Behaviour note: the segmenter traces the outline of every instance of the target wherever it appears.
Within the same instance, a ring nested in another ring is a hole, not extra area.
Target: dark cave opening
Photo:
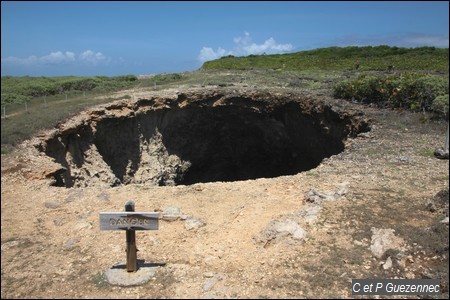
[[[314,168],[320,164],[323,159],[344,151],[344,139],[358,131],[368,130],[366,125],[359,129],[352,128],[351,118],[344,117],[327,106],[305,110],[303,106],[295,102],[288,102],[277,105],[269,105],[265,102],[254,102],[250,105],[248,101],[236,98],[231,104],[214,106],[209,105],[150,110],[135,114],[131,117],[108,117],[97,121],[94,130],[90,127],[80,127],[77,133],[72,133],[53,141],[53,147],[48,147],[46,153],[64,166],[68,171],[57,182],[65,186],[87,186],[92,179],[98,179],[108,183],[112,186],[121,184],[144,183],[159,185],[188,185],[197,183],[223,181],[227,182],[260,178],[270,178],[286,175],[291,175]],[[97,157],[88,157],[94,153]]]

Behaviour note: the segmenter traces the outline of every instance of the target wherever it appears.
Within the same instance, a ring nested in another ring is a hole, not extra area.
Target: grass
[[[417,154],[421,156],[427,157],[430,158],[434,158],[434,150],[429,148],[421,148],[418,152]]]
[[[122,76],[110,77],[102,76],[80,77],[72,76],[50,77],[36,77],[24,76],[20,77],[8,76],[1,76],[1,98],[2,105],[6,103],[22,103],[30,100],[36,97],[56,95],[78,92],[90,92],[94,91],[103,92],[114,91],[134,86],[138,78],[133,75],[126,75]]]
[[[2,107],[1,134],[2,154],[10,152],[11,148],[24,140],[29,138],[40,130],[50,128],[60,122],[90,106],[97,104],[109,102],[113,98],[97,98],[91,94],[85,97],[82,95],[66,99],[57,96],[47,97],[46,103],[40,98],[36,98],[27,103],[26,108],[24,104],[7,104]],[[5,111],[6,118],[2,115]]]
[[[307,171],[303,173],[307,176],[314,177],[319,177],[320,175],[315,172],[311,171]]]
[[[366,152],[366,155],[370,157],[375,157],[379,155],[380,153],[379,149],[375,148],[368,148]]]
[[[98,272],[93,275],[91,275],[90,280],[96,287],[100,288],[108,286],[109,284],[102,273],[100,272]]]

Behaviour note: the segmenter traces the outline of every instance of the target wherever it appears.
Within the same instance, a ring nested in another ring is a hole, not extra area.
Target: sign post
[[[156,212],[135,212],[135,203],[132,201],[128,201],[125,205],[125,212],[100,212],[100,230],[126,230],[127,260],[127,272],[136,272],[138,268],[137,263],[137,252],[135,232],[137,230],[158,230],[158,223],[160,216],[160,214]]]
[[[126,231],[126,243],[127,249],[126,247],[127,257],[127,271],[130,272],[136,272],[137,270],[137,252],[135,236],[135,230],[131,229],[127,230]],[[125,211],[130,212],[134,212],[135,208],[135,205],[133,201],[128,201],[125,205]]]

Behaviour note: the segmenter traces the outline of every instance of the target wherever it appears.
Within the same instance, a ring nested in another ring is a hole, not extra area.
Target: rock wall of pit
[[[104,185],[112,186],[134,183],[161,185],[191,184],[199,182],[230,181],[291,175],[314,168],[324,159],[344,150],[344,139],[369,130],[369,122],[357,111],[334,111],[332,107],[305,97],[252,92],[241,94],[229,94],[217,92],[181,94],[172,97],[167,97],[115,102],[84,113],[69,121],[42,138],[36,147],[50,157],[61,167],[46,175],[54,178],[53,185],[69,187],[75,186]]]

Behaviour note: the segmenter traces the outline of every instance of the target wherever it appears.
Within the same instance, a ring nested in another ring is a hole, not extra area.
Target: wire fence
[[[1,119],[5,119],[25,113],[37,113],[41,110],[45,110],[50,108],[54,108],[59,105],[65,106],[69,105],[82,106],[87,106],[91,104],[96,104],[102,102],[101,99],[97,99],[97,97],[102,96],[102,100],[104,98],[112,97],[112,95],[105,94],[104,92],[84,92],[80,93],[64,94],[38,97],[33,98],[30,100],[19,103],[7,103],[3,101],[3,95],[2,93],[1,112]]]

